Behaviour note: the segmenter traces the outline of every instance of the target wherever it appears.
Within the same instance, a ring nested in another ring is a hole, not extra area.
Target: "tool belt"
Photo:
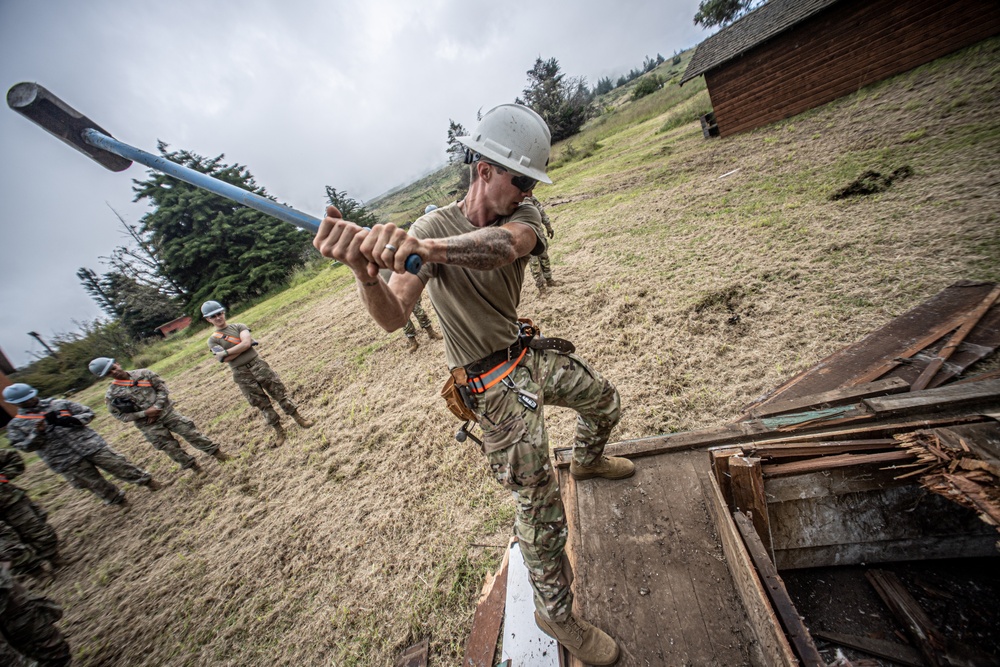
[[[494,352],[484,358],[465,366],[453,369],[441,392],[451,412],[464,421],[479,421],[474,411],[477,402],[474,395],[484,393],[508,376],[514,370],[524,357],[528,349],[554,349],[567,354],[576,351],[573,343],[565,339],[543,337],[538,329],[530,319],[518,319],[520,327],[517,340],[508,348]]]

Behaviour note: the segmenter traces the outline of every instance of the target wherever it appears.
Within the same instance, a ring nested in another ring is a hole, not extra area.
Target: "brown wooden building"
[[[772,0],[704,41],[698,47],[680,84],[704,73],[721,137],[784,119],[853,92],[866,85],[900,73],[1000,33],[1000,3],[996,0]]]

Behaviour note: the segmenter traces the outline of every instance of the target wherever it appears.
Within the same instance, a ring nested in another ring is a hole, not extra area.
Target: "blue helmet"
[[[208,317],[225,311],[225,307],[221,303],[211,300],[204,303],[201,308],[202,317]]]
[[[39,392],[28,384],[22,383],[15,383],[3,389],[3,399],[7,402],[15,405],[23,403],[37,396]]]
[[[115,359],[106,357],[99,357],[91,361],[89,365],[89,369],[91,373],[99,377],[102,377],[106,375],[115,361]]]
[[[426,214],[438,208],[437,206],[433,204],[429,204],[425,209],[424,214]]]

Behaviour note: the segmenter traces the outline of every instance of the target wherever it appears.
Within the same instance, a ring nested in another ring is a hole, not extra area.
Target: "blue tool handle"
[[[91,128],[82,131],[82,139],[90,145],[164,173],[185,182],[282,220],[314,234],[318,233],[320,220],[287,206],[168,160],[123,143]],[[417,274],[422,266],[422,259],[416,254],[411,254],[406,261],[405,266],[408,273]]]

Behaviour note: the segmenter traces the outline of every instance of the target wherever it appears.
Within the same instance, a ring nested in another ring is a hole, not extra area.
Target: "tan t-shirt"
[[[246,325],[238,323],[229,323],[226,327],[213,333],[208,340],[208,345],[210,349],[216,346],[220,346],[224,349],[228,350],[241,342],[240,335],[242,331],[251,331]],[[227,363],[234,368],[244,365],[257,358],[258,354],[255,348],[251,347],[236,357],[236,359]]]
[[[518,335],[517,312],[528,257],[524,256],[505,266],[487,272],[443,264],[425,264],[419,274],[439,319],[444,336],[446,357],[449,368],[464,366],[510,346]],[[409,233],[418,239],[445,238],[473,232],[479,229],[470,223],[457,204],[453,203],[424,215],[414,223]],[[511,216],[499,218],[492,226],[500,226],[510,222],[524,223],[532,228],[538,240],[533,254],[544,250],[544,238],[539,210],[531,205],[521,205]]]

